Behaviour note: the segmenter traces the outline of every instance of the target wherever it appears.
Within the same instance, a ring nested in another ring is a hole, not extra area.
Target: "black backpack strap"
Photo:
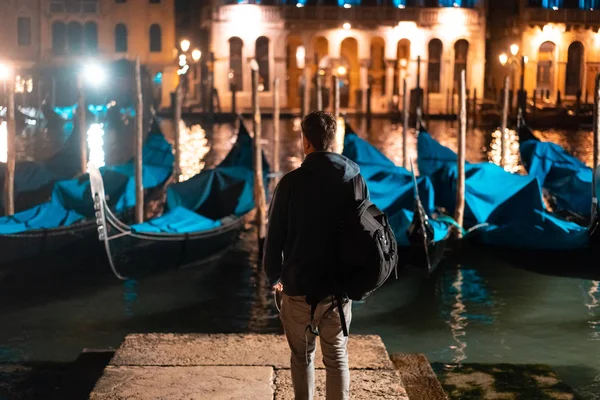
[[[345,337],[349,336],[348,330],[343,309],[343,305],[342,298],[340,295],[335,295],[335,299],[337,303],[338,311],[340,316],[342,331]]]
[[[357,201],[364,200],[364,185],[363,180],[360,174],[357,174],[353,179],[354,195],[354,199]]]

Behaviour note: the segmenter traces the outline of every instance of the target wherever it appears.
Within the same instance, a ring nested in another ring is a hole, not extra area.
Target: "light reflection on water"
[[[599,281],[556,277],[529,272],[483,255],[459,266],[448,265],[430,280],[408,276],[385,285],[365,302],[354,306],[352,332],[380,334],[390,352],[424,352],[431,362],[454,363],[542,363],[555,367],[561,378],[584,393],[600,393],[600,360],[599,356],[600,320],[597,312],[600,299]],[[248,230],[234,250],[209,271],[204,267],[170,272],[143,279],[116,283],[108,271],[100,277],[85,276],[65,278],[39,288],[2,287],[0,291],[0,362],[29,360],[73,361],[83,347],[100,348],[118,345],[128,332],[282,332],[264,277],[257,269],[255,234]],[[382,120],[374,119],[370,132],[364,131],[364,125],[352,117],[349,121],[360,136],[369,140],[398,165],[402,165],[402,127]],[[282,120],[281,139],[282,170],[288,171],[298,166],[302,160],[298,119]],[[210,148],[203,161],[209,169],[222,160],[235,141],[234,128],[229,125],[218,125],[211,129],[205,128]],[[589,164],[591,158],[591,135],[587,132],[570,133],[551,131],[539,135],[544,139],[555,138]],[[467,160],[471,162],[487,161],[492,147],[492,130],[469,130],[467,137]],[[429,125],[430,134],[443,144],[456,151],[456,125],[433,121]],[[265,118],[262,123],[267,160],[272,158],[272,121]],[[416,162],[416,137],[413,129],[408,136],[408,156]]]

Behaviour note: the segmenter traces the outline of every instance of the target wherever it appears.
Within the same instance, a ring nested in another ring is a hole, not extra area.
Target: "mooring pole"
[[[464,69],[461,72],[460,99],[460,112],[459,124],[457,168],[458,168],[456,202],[455,219],[458,225],[462,227],[464,218],[465,198],[465,162],[467,117],[466,100],[466,73]],[[463,233],[459,230],[457,230],[456,238],[461,238]]]
[[[4,189],[5,193],[5,215],[12,215],[15,213],[14,206],[14,184],[16,157],[16,138],[15,107],[15,102],[14,93],[15,85],[14,76],[11,75],[8,80],[8,84],[5,85],[7,96],[7,104],[6,115],[7,121],[6,125],[7,131],[7,163],[5,173],[5,185]]]
[[[253,124],[254,136],[253,141],[254,195],[256,210],[256,220],[260,255],[262,253],[262,244],[266,235],[266,200],[263,177],[262,153],[261,136],[261,119],[258,98],[259,67],[257,61],[253,59],[250,63],[252,74],[252,96]]]
[[[304,82],[302,100],[302,109],[301,116],[303,117],[307,115],[309,111],[310,107],[311,100],[310,95],[310,72],[309,68],[305,68],[304,73]]]
[[[339,77],[335,76],[333,78],[334,89],[333,94],[334,97],[333,102],[333,113],[336,120],[336,122],[339,117],[340,113],[340,98],[339,81]]]
[[[593,139],[593,166],[592,189],[592,209],[590,225],[593,224],[597,217],[598,207],[598,198],[596,176],[600,159],[600,74],[597,74],[595,82],[594,103],[594,115],[593,130],[594,134]]]
[[[407,93],[408,91],[406,78],[403,78],[403,121],[402,146],[403,164],[404,168],[409,169],[407,154],[407,141],[409,125],[409,116],[410,116],[408,104],[408,97]]]
[[[323,109],[322,85],[322,82],[319,74],[317,73],[315,77],[317,102],[317,111],[322,111]]]
[[[473,91],[472,108],[472,116],[471,114],[472,126],[474,128],[476,128],[477,120],[477,90],[475,87]]]
[[[181,173],[181,166],[180,135],[181,135],[180,128],[182,108],[182,96],[181,83],[177,85],[175,92],[174,107],[173,113],[174,133],[174,140],[175,162],[174,174],[178,182]]]
[[[505,162],[505,154],[506,150],[505,146],[506,136],[506,132],[508,128],[509,100],[509,90],[510,80],[509,76],[505,76],[504,83],[504,101],[502,117],[501,134],[501,138],[500,142],[501,148],[501,155],[500,166],[504,168]]]
[[[80,72],[77,76],[78,98],[78,105],[77,109],[78,121],[78,130],[80,150],[80,174],[85,174],[87,171],[87,134],[86,129],[87,125],[86,120],[86,108],[85,103],[84,88],[83,77]]]
[[[274,129],[273,152],[273,166],[275,177],[275,181],[279,180],[278,179],[278,175],[280,170],[279,148],[280,144],[280,112],[279,89],[280,83],[279,78],[275,78],[273,86],[273,119]]]
[[[141,77],[141,69],[139,55],[135,62],[136,99],[136,124],[134,144],[135,176],[135,195],[136,199],[135,208],[135,219],[136,223],[142,223],[144,219],[144,197],[142,171],[143,165],[143,149],[143,103]]]

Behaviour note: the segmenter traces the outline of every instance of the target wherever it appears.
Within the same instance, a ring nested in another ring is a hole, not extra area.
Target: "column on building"
[[[361,111],[366,113],[367,109],[367,98],[369,82],[369,73],[370,59],[364,58],[360,60],[360,70],[359,83],[361,91]]]
[[[287,90],[288,88],[286,83],[287,69],[286,38],[285,40],[286,35],[283,33],[277,37],[273,44],[274,53],[272,66],[269,68],[272,72],[270,75],[272,81],[271,84],[271,88],[274,88],[273,81],[274,83],[274,78],[279,78],[279,97],[280,105],[287,108]]]
[[[393,99],[394,79],[394,75],[396,64],[396,60],[392,59],[386,59],[385,62],[386,73],[385,77],[386,81],[386,99],[388,103],[388,107],[393,111]]]

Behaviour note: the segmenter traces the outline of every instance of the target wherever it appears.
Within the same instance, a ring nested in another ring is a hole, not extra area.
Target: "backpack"
[[[343,309],[343,299],[364,300],[385,283],[395,269],[397,279],[397,266],[398,262],[397,243],[392,229],[388,221],[387,215],[369,200],[364,198],[363,193],[364,181],[359,174],[353,180],[354,198],[348,210],[341,220],[335,235],[337,262],[331,273],[330,279],[333,286],[332,291],[337,304],[344,336],[348,337],[348,330]],[[318,330],[314,328],[312,322],[314,318],[317,302],[311,302],[311,325],[306,328],[318,336]]]
[[[353,179],[354,191],[354,200],[351,207],[343,218],[340,224],[337,237],[337,248],[338,260],[334,278],[336,283],[336,294],[341,294],[350,299],[359,301],[365,299],[381,286],[390,276],[393,270],[397,270],[398,259],[396,238],[388,221],[387,215],[368,199],[364,199],[362,178],[358,176]]]

